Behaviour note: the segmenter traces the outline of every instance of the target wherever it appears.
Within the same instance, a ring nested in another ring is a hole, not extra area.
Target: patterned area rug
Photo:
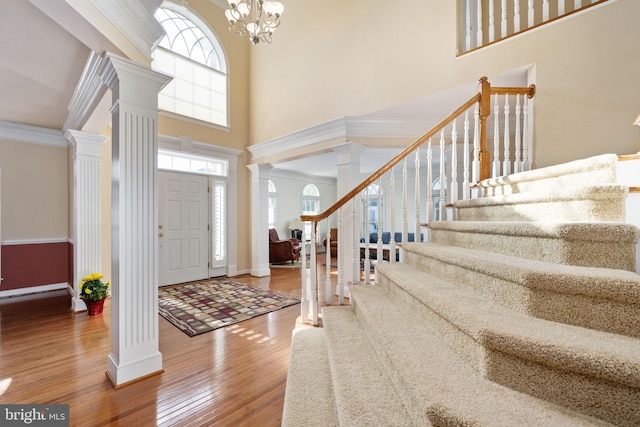
[[[264,290],[224,278],[161,288],[159,290],[159,312],[162,316],[189,336],[194,336],[236,323],[299,303],[299,300],[280,294]]]

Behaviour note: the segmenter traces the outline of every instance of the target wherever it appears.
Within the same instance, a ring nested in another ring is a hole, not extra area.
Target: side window
[[[209,27],[195,14],[185,7],[171,2],[164,2],[156,12],[155,17],[167,33],[153,52],[152,68],[174,78],[159,94],[158,102],[160,110],[223,126],[228,126],[228,112],[226,60],[219,42]]]
[[[304,187],[302,194],[302,215],[314,215],[320,213],[320,194],[319,190],[314,184],[309,184]],[[305,222],[305,234],[307,239],[309,239],[311,235],[311,230],[312,224],[309,222]]]
[[[382,190],[378,184],[371,184],[362,193],[363,212],[362,223],[362,229],[365,235],[377,232],[380,224],[384,230],[382,211],[383,212],[382,208],[383,196]]]
[[[270,179],[268,182],[268,229],[276,228],[275,224],[276,220],[277,195],[276,187],[273,182]]]

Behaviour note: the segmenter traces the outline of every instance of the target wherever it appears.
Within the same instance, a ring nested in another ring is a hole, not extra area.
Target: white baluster
[[[439,220],[442,221],[446,220],[446,189],[447,185],[446,172],[445,145],[445,135],[444,128],[441,132],[440,145],[440,182],[441,186],[440,191],[439,214]]]
[[[582,0],[574,0],[574,10],[577,10],[581,8],[582,6]]]
[[[523,170],[523,163],[521,158],[522,154],[521,149],[521,127],[520,123],[521,113],[520,94],[516,94],[515,120],[515,159],[514,163],[515,173],[522,172]]]
[[[523,113],[523,164],[523,171],[527,171],[530,170],[531,164],[529,145],[530,144],[529,131],[529,118],[528,105],[529,101],[528,98],[524,98]]]
[[[504,142],[503,174],[507,175],[511,174],[510,141],[510,108],[508,95],[509,94],[505,95],[504,116],[504,134],[503,138]]]
[[[452,137],[451,169],[451,180],[450,201],[452,204],[458,202],[458,182],[457,173],[458,169],[457,152],[457,119],[454,119],[452,125]]]
[[[565,14],[565,0],[558,0],[558,16],[561,16]]]
[[[528,27],[530,28],[534,26],[535,24],[535,15],[534,4],[534,0],[528,0]]]
[[[483,39],[483,25],[482,4],[482,0],[478,0],[477,3],[477,24],[476,47],[481,46],[484,44]]]
[[[503,38],[507,37],[508,17],[507,4],[507,0],[502,0],[501,5],[501,37]]]
[[[542,8],[543,12],[543,22],[545,22],[549,20],[549,1],[547,0],[543,0],[543,4]]]
[[[389,253],[395,255],[396,251],[395,230],[395,166],[391,169],[389,182],[390,194],[390,249]],[[396,256],[390,257],[391,264],[396,262]]]
[[[318,294],[317,271],[317,223],[313,221],[312,228],[310,246],[311,257],[310,264],[310,278],[311,282],[310,295],[311,309],[310,307],[312,324],[317,326],[318,322]]]
[[[463,159],[463,193],[462,197],[464,201],[465,200],[470,198],[470,191],[469,170],[470,156],[469,149],[470,151],[469,142],[469,110],[465,111],[464,128],[464,136]]]
[[[425,241],[431,241],[431,233],[430,224],[434,219],[433,192],[433,169],[432,146],[432,140],[431,137],[428,141],[427,150],[427,189],[426,218],[427,228]]]
[[[383,244],[382,235],[383,231],[382,222],[382,178],[379,178],[378,190],[377,209],[377,249],[376,258],[377,262],[383,262]]]
[[[408,237],[408,220],[407,203],[408,199],[407,192],[407,185],[408,177],[407,164],[407,160],[405,156],[403,167],[403,182],[402,193],[403,191],[402,200],[402,228],[401,241],[403,245],[406,242]],[[401,248],[401,254],[400,261],[404,263],[404,252]]]
[[[493,42],[495,39],[495,17],[494,4],[494,0],[489,0],[489,42]]]
[[[327,221],[326,245],[325,260],[325,305],[331,305],[332,301],[331,271],[331,233],[330,222],[328,218]]]
[[[338,277],[338,303],[343,306],[344,302],[344,261],[346,258],[346,254],[341,253],[340,246],[344,249],[348,245],[341,243],[339,237],[343,230],[343,216],[342,207],[340,207],[337,212],[338,216],[338,238],[337,255]],[[350,205],[355,206],[355,200],[354,199]],[[358,248],[358,257],[359,255],[359,246]],[[345,237],[342,239],[346,239],[346,235]],[[356,229],[355,225],[353,228]]]
[[[479,106],[477,102],[474,109],[474,126],[473,157],[472,180],[473,184],[479,182],[479,127]]]
[[[492,177],[496,177],[500,176],[500,164],[499,155],[500,151],[499,130],[499,109],[498,98],[497,94],[494,98],[494,126],[493,145],[494,151],[493,149],[492,173]]]
[[[307,265],[306,242],[307,237],[306,232],[306,226],[304,226],[302,231],[301,256],[302,260],[301,271],[301,322],[304,323],[308,322],[309,310],[309,279],[306,266]]]
[[[520,12],[520,0],[514,0],[514,33],[516,33],[520,31],[520,19],[521,21]]]
[[[365,203],[365,219],[366,217],[365,226],[367,229],[364,234],[365,234],[364,273],[364,284],[370,284],[370,270],[371,266],[370,261],[370,208],[370,200],[369,191],[364,190],[367,191]]]
[[[414,241],[419,241],[420,231],[421,233],[420,210],[421,199],[420,196],[420,167],[419,148],[417,148],[415,154],[415,228]],[[390,255],[391,258],[391,252]]]

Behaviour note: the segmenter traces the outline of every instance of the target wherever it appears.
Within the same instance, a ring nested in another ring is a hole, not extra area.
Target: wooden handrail
[[[526,88],[504,87],[491,87],[487,77],[482,77],[479,81],[479,92],[472,97],[440,122],[397,155],[391,160],[346,194],[325,211],[316,215],[303,215],[299,218],[304,222],[310,221],[316,223],[327,218],[383,175],[399,163],[406,157],[439,132],[472,106],[478,102],[479,126],[479,148],[478,158],[480,165],[479,177],[481,181],[490,177],[490,157],[487,147],[486,126],[487,118],[491,113],[491,95],[521,94],[531,98],[535,95],[536,89],[534,84]]]
[[[303,215],[300,217],[303,222],[308,221],[318,222],[328,217],[346,203],[374,182],[402,160],[413,151],[435,135],[471,106],[480,101],[481,94],[477,93],[464,104],[440,122],[429,131],[419,138],[388,162],[326,210],[325,212],[315,215]]]

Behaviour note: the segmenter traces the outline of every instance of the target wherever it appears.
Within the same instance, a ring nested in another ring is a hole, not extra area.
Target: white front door
[[[158,177],[159,201],[158,221],[159,227],[158,233],[159,251],[159,286],[163,286],[208,278],[208,230],[209,226],[208,191],[208,177],[204,176],[163,171],[159,171]]]

